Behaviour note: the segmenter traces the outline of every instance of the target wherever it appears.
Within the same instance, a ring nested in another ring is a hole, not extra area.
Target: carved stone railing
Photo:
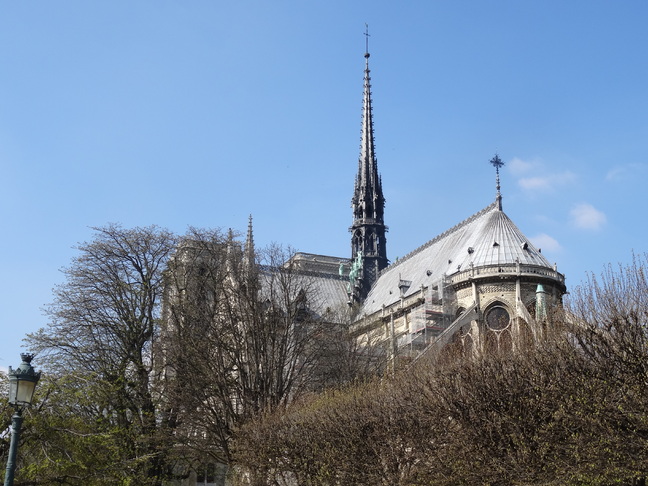
[[[478,279],[496,276],[508,276],[541,277],[559,282],[560,284],[564,285],[565,281],[564,275],[553,269],[544,266],[512,263],[514,264],[507,264],[478,266],[472,267],[449,276],[447,277],[452,285],[473,279]]]

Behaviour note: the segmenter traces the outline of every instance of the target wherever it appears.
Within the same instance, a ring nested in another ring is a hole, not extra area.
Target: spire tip
[[[499,169],[505,165],[505,164],[501,159],[497,153],[496,153],[494,157],[489,162],[495,167],[496,171],[496,190],[497,192],[496,197],[496,201],[498,205],[498,208],[501,212],[502,208],[502,198],[500,190],[500,182]]]
[[[366,39],[365,52],[364,56],[367,60],[370,56],[368,47],[368,43],[370,35],[369,36],[368,29],[368,25],[369,24],[365,23],[365,32],[364,34]]]

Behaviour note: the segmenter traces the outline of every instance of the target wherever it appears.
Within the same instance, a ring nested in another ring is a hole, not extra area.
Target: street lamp
[[[22,362],[18,368],[14,370],[10,366],[8,371],[9,383],[9,403],[14,407],[15,412],[12,418],[11,440],[8,460],[6,470],[4,486],[13,486],[14,472],[19,438],[23,419],[22,414],[24,408],[30,406],[36,386],[41,373],[35,371],[31,364],[33,358],[33,354],[21,354]]]

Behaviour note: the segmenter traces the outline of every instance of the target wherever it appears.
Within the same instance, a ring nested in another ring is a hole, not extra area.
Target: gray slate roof
[[[306,294],[308,299],[308,307],[310,311],[319,316],[324,316],[331,312],[339,314],[343,311],[348,309],[347,303],[348,299],[347,290],[348,278],[330,273],[307,271],[295,269],[282,278],[278,274],[282,270],[274,267],[261,267],[260,277],[261,287],[261,295],[276,302],[280,305],[285,305],[283,298],[285,291],[292,299],[296,298],[298,292],[303,290]],[[279,291],[280,299],[275,297]]]
[[[535,265],[553,269],[553,267],[522,233],[495,202],[394,263],[382,271],[378,280],[369,293],[361,309],[361,314],[371,314],[381,309],[383,305],[389,305],[400,299],[399,283],[403,280],[411,281],[409,288],[405,293],[405,297],[419,291],[422,285],[429,288],[439,284],[444,277],[452,275],[462,270],[469,270],[471,262],[475,268],[483,266],[511,264]]]
[[[304,286],[309,289],[310,305],[311,310],[321,315],[328,311],[346,309],[348,300],[347,287],[349,281],[348,276],[348,269],[351,261],[347,258],[299,252],[292,257],[291,261],[295,266],[296,270],[304,280]],[[339,273],[342,264],[343,276]]]
[[[313,291],[311,296],[310,309],[320,315],[324,315],[327,312],[338,312],[346,310],[348,298],[347,291],[348,278],[337,276],[318,274],[313,274],[308,276],[311,287]]]

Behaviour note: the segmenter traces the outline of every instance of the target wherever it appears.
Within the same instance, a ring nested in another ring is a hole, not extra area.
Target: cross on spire
[[[370,56],[368,48],[368,43],[370,35],[368,32],[368,25],[369,24],[365,23],[365,33],[364,33],[366,42],[365,57],[367,58]]]
[[[497,191],[496,200],[498,204],[498,208],[501,212],[502,208],[502,197],[500,191],[500,180],[499,169],[505,165],[505,164],[500,158],[497,152],[494,157],[489,161],[495,167],[496,171],[496,189]]]

